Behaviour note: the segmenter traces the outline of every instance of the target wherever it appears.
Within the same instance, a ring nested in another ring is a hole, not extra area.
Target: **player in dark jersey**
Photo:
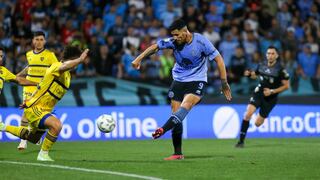
[[[152,135],[155,140],[168,131],[172,129],[172,138],[174,149],[174,154],[164,160],[176,160],[183,159],[182,150],[182,130],[183,132],[182,122],[192,108],[194,106],[199,103],[204,93],[207,82],[207,61],[214,61],[217,63],[217,67],[219,71],[222,84],[222,90],[227,100],[232,100],[230,88],[227,82],[227,78],[226,71],[223,59],[217,49],[213,46],[211,42],[202,35],[198,33],[190,33],[187,28],[185,22],[179,19],[173,22],[169,29],[172,36],[171,38],[163,39],[154,44],[149,47],[132,62],[134,68],[139,69],[142,59],[162,49],[173,49],[173,54],[175,58],[176,62],[172,71],[173,81],[169,90],[168,96],[171,100],[172,113],[169,119],[162,127],[157,129]]]
[[[258,85],[255,89],[253,94],[247,107],[241,127],[239,140],[235,147],[239,147],[240,148],[244,147],[244,142],[249,125],[251,117],[258,107],[260,109],[256,119],[255,124],[258,127],[262,125],[265,119],[269,114],[276,104],[278,98],[278,94],[288,89],[289,87],[289,75],[278,60],[279,55],[277,49],[271,45],[267,50],[266,55],[267,61],[260,63],[255,71],[246,71],[245,75],[253,79],[255,79],[259,76],[260,81]]]

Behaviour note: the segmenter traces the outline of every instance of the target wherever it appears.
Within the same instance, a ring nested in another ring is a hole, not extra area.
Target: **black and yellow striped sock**
[[[42,145],[41,149],[44,151],[49,151],[53,145],[56,141],[57,140],[57,136],[52,135],[49,131],[48,131]]]
[[[25,139],[25,136],[29,133],[28,128],[21,126],[15,126],[7,125],[5,129],[5,131],[10,133],[14,135],[23,139]]]

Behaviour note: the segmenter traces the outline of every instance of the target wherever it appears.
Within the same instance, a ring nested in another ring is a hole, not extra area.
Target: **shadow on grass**
[[[231,159],[235,158],[235,156],[229,155],[224,156],[222,155],[189,155],[191,156],[186,156],[185,159],[209,159],[224,158]]]

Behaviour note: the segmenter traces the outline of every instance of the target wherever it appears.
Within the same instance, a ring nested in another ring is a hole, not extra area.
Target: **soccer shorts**
[[[168,93],[168,97],[173,100],[177,101],[182,102],[185,95],[188,94],[193,94],[198,96],[201,98],[202,98],[205,92],[207,86],[207,82],[203,81],[197,81],[185,82],[173,81],[169,89]]]
[[[31,128],[34,129],[45,129],[44,122],[49,116],[53,115],[52,110],[44,110],[38,106],[32,106],[32,107],[25,109],[24,114],[25,112],[25,116],[27,119]]]
[[[267,118],[270,113],[276,104],[278,99],[277,96],[273,96],[265,97],[262,91],[257,91],[259,92],[254,92],[254,93],[250,99],[249,104],[250,104],[254,105],[257,109],[260,108],[259,111],[260,116],[264,118]]]

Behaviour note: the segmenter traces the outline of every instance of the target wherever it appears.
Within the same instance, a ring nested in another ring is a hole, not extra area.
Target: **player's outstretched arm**
[[[215,57],[215,60],[217,64],[218,69],[220,73],[221,84],[222,86],[221,90],[224,95],[228,101],[231,101],[232,98],[231,91],[230,87],[227,81],[227,74],[225,66],[224,61],[221,55],[219,55]]]
[[[18,77],[26,77],[27,75],[28,70],[29,66],[26,66],[24,69],[17,74],[15,75]]]
[[[26,79],[23,77],[16,76],[16,79],[12,80],[12,82],[14,82],[22,86],[37,86],[37,83],[32,81],[30,81]]]
[[[85,49],[82,53],[79,58],[71,60],[70,60],[63,62],[63,63],[59,68],[59,72],[62,73],[66,71],[70,70],[74,68],[78,65],[84,62],[84,61],[87,57],[89,50],[90,49]]]
[[[132,64],[133,68],[138,69],[140,69],[140,67],[142,59],[144,59],[144,58],[153,54],[157,52],[159,49],[157,44],[154,44],[150,46],[143,52],[137,57],[133,60],[131,64]]]

